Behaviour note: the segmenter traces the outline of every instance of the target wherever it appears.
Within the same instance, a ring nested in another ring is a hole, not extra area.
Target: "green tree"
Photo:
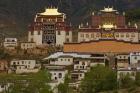
[[[0,59],[9,59],[10,57],[11,56],[7,53],[5,53],[4,49],[0,49]]]
[[[113,90],[116,89],[117,83],[117,81],[116,72],[111,69],[107,67],[105,67],[101,65],[97,65],[93,67],[92,67],[90,71],[88,72],[87,73],[81,84],[81,93],[95,93],[103,91]]]
[[[73,89],[70,89],[69,85],[70,81],[70,77],[68,73],[65,77],[64,83],[60,83],[58,86],[58,92],[61,93],[73,93],[72,90]]]
[[[12,83],[12,85],[10,87],[8,92],[6,93],[52,93],[50,86],[48,84],[49,80],[50,82],[50,77],[49,73],[45,70],[42,70],[37,73],[25,74],[20,75],[12,74],[1,74],[0,77],[0,81],[3,82],[8,83]]]
[[[119,83],[120,81],[120,88],[130,88],[134,86],[135,86],[135,80],[134,79],[130,77],[130,74],[126,74],[128,75],[125,75],[121,77]]]
[[[137,72],[136,75],[136,81],[135,81],[137,86],[140,86],[140,72]]]

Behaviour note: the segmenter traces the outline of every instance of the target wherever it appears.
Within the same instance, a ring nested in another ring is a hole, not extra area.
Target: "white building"
[[[21,42],[20,44],[20,48],[24,50],[29,49],[35,48],[36,47],[36,43],[34,42]]]
[[[139,42],[139,36],[138,32],[123,32],[123,29],[122,32],[115,32],[114,35],[116,40],[120,40],[128,42],[136,42],[134,43]]]
[[[46,68],[51,75],[51,80],[53,81],[57,81],[59,83],[64,83],[65,76],[68,72],[65,68],[64,66],[55,66],[51,65],[53,66],[49,65],[51,66],[46,66]]]
[[[65,31],[67,30],[62,31],[64,30],[60,31],[56,31],[56,45],[64,46],[63,45],[64,43],[68,43],[72,42],[72,31],[71,30]]]
[[[74,62],[74,71],[82,71],[87,72],[90,68],[91,59],[90,58],[88,59],[76,59]]]
[[[84,79],[85,75],[85,72],[83,71],[72,71],[71,74],[71,79],[76,82],[77,81],[82,81],[80,80]]]
[[[64,13],[60,13],[58,9],[59,8],[48,8],[46,9],[45,10],[45,11],[41,13],[37,13],[34,19],[34,22],[30,25],[29,29],[30,28],[28,35],[28,41],[30,42],[34,42],[38,45],[47,44],[58,45],[62,45],[66,42],[71,42],[72,40],[72,34],[71,30],[67,29],[66,22],[65,23],[66,15]]]
[[[64,83],[65,77],[68,72],[68,70],[66,70],[64,66],[57,66],[49,65],[51,66],[46,66],[46,68],[51,75],[51,82],[49,82],[49,86],[50,85],[53,92],[56,93],[57,93],[57,87],[60,83]]]
[[[4,84],[0,84],[0,93],[5,93],[3,92],[8,91],[8,87],[9,88],[11,84],[9,83],[2,83]]]
[[[89,28],[89,29],[84,28],[80,28],[81,31],[82,29],[81,33],[79,30],[78,35],[78,42],[86,42],[93,41],[97,41],[105,39],[109,39],[111,38],[107,37],[104,38],[102,33],[99,31],[97,30],[99,29],[93,29]],[[114,40],[120,41],[131,42],[135,42],[135,43],[139,42],[139,33],[137,32],[123,32],[123,29],[122,31],[113,33],[114,34],[106,34],[106,36],[112,36],[111,39]],[[96,30],[98,31],[93,31]]]
[[[127,68],[123,68],[125,69],[121,69],[117,70],[117,79],[120,79],[126,76],[127,75],[129,75],[131,79],[135,80],[137,70],[135,69]]]
[[[135,53],[130,53],[130,65],[133,69],[134,68],[140,69],[140,52],[133,52]]]
[[[17,47],[18,43],[17,38],[5,38],[4,42],[3,43],[4,48],[9,49],[15,49]]]
[[[7,90],[5,85],[1,84],[0,87],[0,93],[1,93]]]
[[[35,42],[37,46],[38,45],[42,45],[42,39],[43,31],[42,30],[37,28],[38,27],[39,27],[42,25],[39,23],[33,23],[35,24],[32,26],[31,27],[30,25],[30,29],[28,33],[28,42]],[[36,26],[38,26],[35,28],[36,27],[32,27],[35,25]]]
[[[116,57],[116,65],[117,69],[123,69],[121,68],[128,69],[126,68],[130,67],[130,66],[129,62],[130,64],[129,60],[130,62],[129,58],[129,54],[118,54]]]
[[[88,58],[91,56],[87,54],[70,53],[58,52],[56,53],[55,53],[46,58],[44,58],[44,60],[48,60],[49,62],[49,64],[54,65],[63,65],[64,66],[73,65],[74,58]]]
[[[10,68],[8,72],[10,72],[8,73],[14,72],[18,74],[23,73],[34,73],[38,72],[41,67],[40,64],[37,63],[36,60],[12,60],[10,63]]]
[[[79,43],[82,42],[96,41],[103,40],[112,40],[128,42],[138,43],[139,41],[139,33],[137,24],[134,24],[134,26],[130,25],[128,25],[126,24],[125,13],[119,13],[119,11],[112,9],[114,8],[105,8],[102,10],[101,9],[98,13],[94,13],[94,11],[91,16],[91,23],[90,25],[86,24],[88,25],[82,25],[84,24],[79,25],[78,37],[78,41]]]
[[[91,57],[92,59],[91,60],[90,67],[92,67],[98,64],[105,66],[106,66],[106,62],[108,59],[108,57],[104,54],[92,54]]]
[[[85,31],[85,28],[83,32],[80,32],[80,31],[78,32],[78,42],[80,43],[80,42],[89,42],[89,41],[96,41],[101,39],[101,33],[100,32],[87,32],[87,31]],[[82,28],[79,28],[82,29]],[[85,31],[85,32],[84,32]]]

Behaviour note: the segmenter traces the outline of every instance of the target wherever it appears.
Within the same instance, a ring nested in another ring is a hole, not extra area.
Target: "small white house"
[[[6,90],[6,86],[2,84],[0,86],[0,93],[4,92]]]
[[[127,75],[129,75],[131,79],[135,80],[137,70],[136,69],[126,68],[128,69],[125,68],[123,69],[118,69],[117,72],[117,79],[120,79],[126,76]]]
[[[7,91],[10,86],[10,83],[1,83],[0,86],[0,93],[5,93],[3,92]]]
[[[118,54],[116,57],[116,64],[118,69],[124,68],[128,68],[129,66],[129,54]]]
[[[9,73],[14,72],[18,74],[25,73],[34,73],[38,72],[41,66],[39,65],[41,64],[37,64],[36,60],[13,60],[10,62],[10,66]]]
[[[66,66],[73,65],[74,58],[88,58],[91,56],[87,54],[70,53],[58,52],[55,53],[46,58],[44,58],[44,60],[48,60],[50,65],[59,65]]]
[[[16,46],[17,48],[18,43],[17,38],[5,38],[4,42],[3,43],[4,48],[9,49],[15,49]]]
[[[51,66],[46,66],[46,68],[51,75],[51,82],[49,82],[49,84],[51,87],[51,89],[55,92],[53,93],[57,93],[57,87],[60,83],[64,83],[65,77],[68,72],[68,70],[66,70],[64,66],[57,66],[49,65]]]
[[[78,59],[74,61],[74,71],[82,71],[87,72],[90,68],[90,64],[91,60],[89,59]]]
[[[24,50],[29,49],[35,48],[36,47],[36,43],[34,42],[21,42],[20,44],[20,48]]]
[[[46,68],[51,75],[51,80],[53,81],[57,81],[59,83],[64,83],[65,76],[68,72],[65,68],[64,66],[55,66],[49,65],[51,66],[46,66]]]
[[[84,79],[85,75],[85,72],[83,71],[72,71],[71,74],[71,79],[74,81],[82,81],[80,80]]]
[[[134,68],[140,69],[140,52],[133,52],[135,53],[130,53],[130,65],[133,69]]]
[[[108,57],[104,54],[92,54],[91,57],[92,58],[91,61],[90,66],[92,67],[98,64],[103,65],[105,66],[106,64],[107,59],[108,61]]]

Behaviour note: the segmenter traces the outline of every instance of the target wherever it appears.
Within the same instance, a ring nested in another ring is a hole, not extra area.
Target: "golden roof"
[[[108,29],[114,28],[114,25],[112,24],[105,24],[101,27],[103,28]]]
[[[42,15],[62,15],[64,13],[59,13],[57,8],[49,8],[45,9],[45,12],[41,13],[38,14]]]
[[[116,12],[118,10],[114,10],[112,6],[112,8],[107,7],[109,8],[103,8],[105,9],[100,11],[104,12]]]

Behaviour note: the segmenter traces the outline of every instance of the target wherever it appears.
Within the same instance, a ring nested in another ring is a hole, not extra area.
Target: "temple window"
[[[60,31],[58,31],[58,35],[61,35]]]
[[[124,37],[124,34],[121,34],[121,37]]]
[[[81,37],[84,37],[84,34],[81,34]]]
[[[35,32],[31,31],[31,35],[35,34],[33,33]]]
[[[126,37],[129,37],[129,34],[127,32]]]
[[[136,34],[132,33],[131,37],[135,37],[135,35]]]
[[[59,73],[59,78],[62,78],[62,73]]]
[[[98,33],[97,32],[96,37],[100,37],[100,34]]]
[[[67,37],[66,42],[69,42],[69,39]]]
[[[86,34],[86,38],[89,38],[89,34]]]
[[[91,38],[94,38],[94,34],[91,34]]]
[[[119,34],[118,33],[114,36],[119,37]]]
[[[38,35],[40,35],[40,31],[38,31]]]
[[[33,42],[33,38],[31,38],[31,42]]]
[[[137,58],[138,57],[134,57],[135,61]]]
[[[69,35],[69,32],[66,32],[66,35]]]
[[[82,62],[82,65],[85,65],[85,62]]]

